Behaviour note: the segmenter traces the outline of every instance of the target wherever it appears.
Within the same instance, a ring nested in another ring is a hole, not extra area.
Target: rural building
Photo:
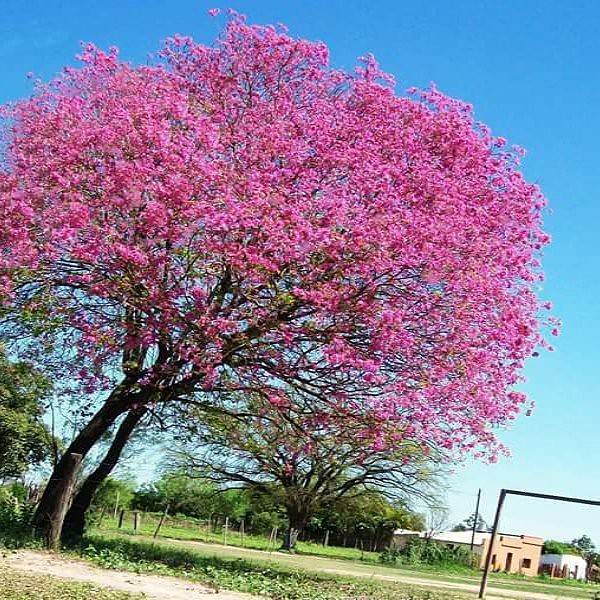
[[[543,539],[538,537],[523,535],[499,534],[496,538],[493,550],[491,567],[493,571],[511,572],[531,576],[538,575]],[[435,534],[428,532],[419,532],[400,529],[394,532],[392,544],[398,548],[403,548],[411,537],[429,538],[438,543],[453,547],[460,546],[470,550],[472,533],[468,531],[454,532],[443,532]],[[479,557],[480,567],[484,566],[488,546],[492,534],[485,532],[476,532],[473,547],[474,554]]]
[[[548,574],[553,577],[567,578],[584,580],[586,578],[587,562],[581,556],[568,554],[542,554],[540,562],[540,571]]]

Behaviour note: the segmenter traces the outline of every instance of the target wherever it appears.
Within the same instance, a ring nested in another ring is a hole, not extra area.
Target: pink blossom
[[[97,392],[111,389],[124,374],[177,403],[176,385],[201,392],[248,390],[261,394],[274,418],[281,418],[294,399],[287,389],[310,389],[329,403],[311,415],[310,427],[351,427],[365,446],[382,450],[407,440],[422,448],[442,447],[455,455],[497,456],[501,448],[493,432],[520,413],[526,397],[516,392],[525,360],[547,346],[541,331],[556,335],[560,324],[538,314],[551,306],[536,297],[543,274],[538,260],[550,237],[542,230],[543,195],[516,168],[521,153],[474,119],[471,107],[432,88],[395,95],[392,80],[369,54],[352,73],[330,68],[325,45],[290,37],[282,28],[247,25],[235,12],[214,47],[177,35],[167,41],[157,63],[136,67],[90,44],[83,45],[80,67],[66,69],[54,82],[39,86],[34,96],[1,109],[7,120],[4,167],[0,176],[0,295],[3,311],[23,326],[22,337],[36,345],[41,334],[70,351],[46,356],[42,344],[38,361],[60,362],[65,374]]]

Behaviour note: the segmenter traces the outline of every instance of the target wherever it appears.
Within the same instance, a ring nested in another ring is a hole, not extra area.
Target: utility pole
[[[475,512],[474,515],[475,515],[472,529],[472,533],[470,547],[470,551],[473,552],[474,546],[475,535],[477,528],[479,516],[479,510],[481,494],[481,488],[479,488],[477,496]]]

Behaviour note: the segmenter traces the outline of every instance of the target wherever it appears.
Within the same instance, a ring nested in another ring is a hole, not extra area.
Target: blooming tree
[[[515,418],[526,398],[513,389],[524,361],[542,341],[538,313],[539,252],[548,239],[539,226],[545,201],[537,187],[526,182],[518,169],[520,153],[474,120],[470,107],[433,89],[397,96],[392,79],[380,71],[372,56],[363,58],[353,74],[330,69],[325,45],[292,38],[282,29],[249,25],[234,15],[213,48],[180,36],[168,40],[155,64],[137,67],[121,61],[116,51],[84,47],[79,68],[69,68],[30,98],[5,107],[0,178],[0,290],[3,334],[21,354],[38,350],[37,361],[59,369],[74,391],[91,398],[88,419],[58,465],[38,509],[38,523],[50,523],[64,500],[68,455],[85,453],[123,415],[224,390],[260,390],[275,408],[287,403],[289,389],[329,402],[328,418],[351,422],[376,450],[407,440],[436,445],[457,456],[469,452],[493,456],[498,448],[492,429]]]

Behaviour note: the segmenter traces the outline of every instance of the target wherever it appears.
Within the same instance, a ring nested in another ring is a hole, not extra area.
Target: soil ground
[[[5,565],[15,570],[47,575],[68,580],[93,583],[99,586],[134,593],[143,593],[150,600],[252,600],[254,596],[226,591],[217,592],[201,585],[172,577],[148,575],[139,575],[135,573],[100,569],[84,562],[72,560],[53,553],[28,551],[20,551],[0,556],[0,569]]]

